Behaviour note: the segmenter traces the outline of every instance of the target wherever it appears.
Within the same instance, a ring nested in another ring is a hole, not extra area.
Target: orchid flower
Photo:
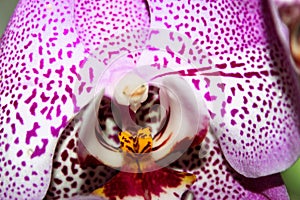
[[[300,2],[297,0],[288,0],[290,1],[282,0],[271,0],[271,9],[276,25],[277,32],[279,33],[279,37],[281,40],[284,48],[290,58],[292,65],[297,73],[299,74],[300,62],[298,43],[299,43],[298,38],[299,21],[300,13]]]
[[[1,78],[0,175],[0,197],[6,199],[44,199],[80,198],[94,199],[109,198],[114,199],[126,198],[155,199],[163,197],[177,199],[183,198],[208,199],[289,199],[279,173],[289,167],[299,157],[299,87],[292,63],[276,32],[270,4],[265,1],[178,1],[65,1],[30,1],[20,0],[1,40],[0,53]],[[141,111],[147,107],[150,94],[155,94],[159,103],[159,122],[139,120]],[[145,164],[143,159],[127,164],[130,153],[136,158],[141,150],[134,145],[134,140],[144,145],[141,135],[145,134],[151,148],[147,149]],[[124,115],[116,115],[111,122],[107,105],[116,105],[117,111],[126,111]],[[169,182],[165,179],[152,179],[161,172],[174,173]],[[122,144],[122,136],[130,138],[128,145],[137,149],[129,152]],[[157,182],[150,183],[136,177],[138,173],[145,177],[150,173],[149,180]],[[126,187],[125,173],[131,173],[131,185]],[[155,135],[172,138],[162,144]],[[96,129],[96,121],[104,117],[106,121]],[[141,126],[131,131],[131,123]],[[143,195],[138,192],[141,188],[148,190]],[[115,129],[111,124],[117,124],[120,129]],[[184,178],[172,184],[179,176]],[[102,197],[87,196],[93,193]],[[95,133],[99,133],[100,137],[95,138]],[[161,130],[160,123],[166,127]],[[193,111],[191,116],[186,111]],[[173,101],[172,94],[177,98]]]

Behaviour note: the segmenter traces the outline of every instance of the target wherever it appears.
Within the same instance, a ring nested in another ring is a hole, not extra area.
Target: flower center
[[[120,143],[120,147],[123,152],[134,153],[133,155],[137,156],[138,155],[142,155],[143,153],[147,153],[151,152],[152,148],[153,140],[151,134],[150,128],[148,126],[147,128],[143,128],[138,130],[137,134],[135,136],[130,133],[131,132],[126,131],[120,132],[118,136],[119,138]]]
[[[120,143],[120,147],[121,151],[125,153],[125,165],[123,165],[127,168],[135,169],[134,171],[141,173],[142,172],[147,168],[154,164],[154,162],[152,164],[150,156],[148,153],[152,152],[153,141],[150,129],[148,126],[147,128],[143,128],[139,129],[135,135],[134,135],[128,131],[124,131],[119,133],[118,135]],[[151,164],[150,166],[149,164],[149,160]]]

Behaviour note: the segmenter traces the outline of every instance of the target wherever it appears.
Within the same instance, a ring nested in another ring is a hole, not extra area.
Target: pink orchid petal
[[[197,71],[185,71],[181,73],[184,77],[191,76],[196,89],[203,95],[212,118],[212,128],[218,139],[226,158],[234,169],[245,176],[252,177],[264,176],[282,171],[289,167],[298,157],[300,152],[299,121],[299,86],[291,65],[284,51],[276,34],[267,2],[263,1],[241,1],[237,3],[233,1],[217,2],[190,1],[186,3],[178,1],[153,1],[149,1],[151,21],[151,28],[166,29],[186,35],[193,43],[194,47],[185,46],[185,53],[196,48],[204,49],[210,57],[212,63],[206,68],[202,68],[201,63],[197,64],[200,54],[193,63],[200,66]],[[206,81],[206,85],[201,85],[203,77]],[[169,40],[175,39],[170,36]],[[156,36],[159,38],[159,31]]]
[[[118,31],[129,31],[136,26],[143,25],[148,19],[147,9],[137,1],[137,8],[126,0],[116,6],[116,1],[106,2],[107,8],[99,4],[95,5],[106,11],[98,16],[96,6],[91,10],[83,8],[87,1],[71,3],[66,1],[55,1],[41,2],[21,0],[18,5],[1,40],[0,60],[1,70],[0,75],[1,79],[0,87],[1,101],[0,156],[1,160],[0,167],[1,176],[0,183],[0,196],[7,199],[19,198],[21,196],[25,199],[39,199],[44,196],[49,185],[52,166],[52,157],[59,135],[70,119],[86,102],[79,102],[75,85],[81,80],[80,70],[84,67],[84,62],[88,56],[87,52],[94,48],[97,42],[103,42],[105,38],[111,37],[109,30],[101,32],[101,21],[105,19],[105,27],[118,27]],[[87,33],[88,26],[83,19],[88,16],[92,20],[92,28],[99,31],[94,32],[97,36]],[[124,20],[129,13],[134,20]],[[111,17],[110,13],[115,11],[118,15]],[[145,9],[137,12],[140,7]]]
[[[116,36],[119,36],[127,31],[149,27],[149,15],[146,4],[143,0],[131,1],[126,0],[124,1],[115,1],[111,0],[107,1],[89,1],[77,0],[74,4],[75,26],[79,36],[80,41],[88,48],[91,50],[97,49],[102,43],[102,41],[107,41]],[[111,47],[117,44],[110,44]],[[111,42],[117,42],[116,40]]]
[[[250,199],[263,200],[270,200],[268,199],[280,200],[289,199],[285,186],[281,178],[280,174],[277,174],[259,178],[247,178],[239,174],[233,169],[230,166],[223,155],[217,140],[210,130],[208,135],[201,145],[194,148],[190,148],[178,161],[174,163],[173,167],[195,174],[197,178],[196,182],[192,186],[189,190],[193,193],[194,199],[204,200],[209,199],[237,199],[246,200]]]

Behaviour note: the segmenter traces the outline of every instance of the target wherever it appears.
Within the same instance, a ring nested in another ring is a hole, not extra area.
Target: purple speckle
[[[216,96],[212,96],[211,97],[210,92],[206,92],[204,96],[204,98],[208,101],[213,101],[217,99],[217,97]]]
[[[33,158],[39,156],[40,156],[46,152],[46,147],[48,143],[48,139],[42,139],[43,146],[41,148],[38,146],[37,145],[32,155],[31,154],[31,158]]]
[[[37,91],[35,88],[32,92],[31,96],[28,97],[25,101],[26,104],[29,104],[33,98],[35,98]]]
[[[41,127],[39,125],[36,121],[33,126],[33,130],[32,128],[31,130],[27,131],[26,138],[26,144],[30,144],[30,140],[32,137],[36,137],[37,135],[36,130]]]

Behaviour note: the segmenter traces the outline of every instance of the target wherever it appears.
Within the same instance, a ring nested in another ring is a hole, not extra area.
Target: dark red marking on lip
[[[168,168],[163,168],[156,171],[144,173],[134,173],[120,172],[108,182],[104,185],[103,190],[103,195],[109,199],[113,200],[117,198],[123,199],[128,196],[132,197],[139,196],[143,197],[146,199],[152,199],[151,194],[158,196],[162,193],[166,193],[165,189],[170,188],[174,188],[178,187],[182,184],[186,184],[187,187],[190,187],[186,183],[182,183],[187,176],[191,181],[189,182],[194,183],[195,179],[194,175],[183,172],[179,172]]]

